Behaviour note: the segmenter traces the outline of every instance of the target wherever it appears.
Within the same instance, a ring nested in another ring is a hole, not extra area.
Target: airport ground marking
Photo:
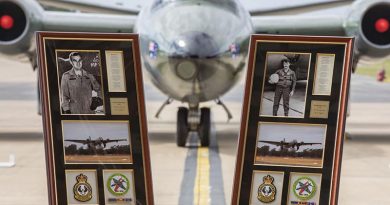
[[[197,169],[194,188],[194,205],[209,205],[211,200],[210,197],[210,169],[209,152],[209,148],[201,147],[199,149],[198,147],[197,160]]]

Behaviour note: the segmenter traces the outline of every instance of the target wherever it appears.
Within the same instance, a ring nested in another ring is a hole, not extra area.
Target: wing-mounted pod
[[[357,59],[361,56],[376,57],[382,57],[390,54],[390,0],[358,0],[350,6],[350,10],[345,11],[345,16],[336,15],[318,12],[296,15],[262,16],[254,16],[252,19],[256,33],[275,34],[300,35],[338,36],[356,36],[355,52]]]
[[[370,0],[372,1],[359,1],[354,4],[352,10],[350,14],[346,19],[345,24],[345,29],[348,35],[353,35],[357,36],[356,41],[355,48],[357,48],[358,55],[364,55],[370,57],[383,57],[390,54],[390,1]]]
[[[22,1],[0,1],[0,52],[7,54],[15,54],[28,52],[32,48],[30,48],[32,36],[34,31],[41,30],[41,22],[43,11],[39,4],[35,1],[28,0]]]
[[[92,13],[68,12],[60,11],[48,11],[43,9],[37,1],[29,0],[0,0],[0,52],[9,55],[24,53],[28,53],[34,49],[34,33],[37,31],[58,31],[81,32],[113,32],[117,33],[126,32],[132,32],[137,16],[129,15],[98,14]]]

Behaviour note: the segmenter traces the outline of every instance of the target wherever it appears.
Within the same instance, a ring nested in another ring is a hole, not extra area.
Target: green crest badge
[[[314,197],[317,189],[317,186],[315,182],[309,177],[300,177],[294,182],[293,187],[293,191],[296,197],[301,200],[308,200]]]
[[[88,178],[85,174],[84,176],[82,173],[76,177],[76,179],[77,183],[75,184],[73,188],[74,198],[78,201],[82,202],[86,202],[92,199],[92,189],[91,185],[87,182]]]
[[[272,176],[268,175],[264,177],[263,178],[263,184],[260,185],[258,189],[258,194],[257,198],[260,202],[267,203],[273,202],[275,199],[276,192],[276,188],[273,184],[274,179]]]
[[[116,174],[112,174],[108,179],[107,183],[107,187],[110,193],[116,196],[122,196],[126,194],[129,191],[130,185],[129,179],[124,175],[119,173],[114,173]]]

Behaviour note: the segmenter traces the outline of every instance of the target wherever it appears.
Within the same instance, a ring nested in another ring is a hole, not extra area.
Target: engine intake
[[[386,56],[390,54],[390,31],[389,27],[390,19],[390,1],[376,0],[372,0],[370,1],[358,1],[353,5],[352,10],[350,14],[345,23],[346,29],[348,35],[353,35],[357,36],[356,41],[356,47],[359,55],[364,55],[370,57],[382,57]]]
[[[35,32],[42,29],[42,23],[43,15],[42,17],[43,9],[37,1],[27,0],[0,0],[0,52],[6,54],[11,55],[23,53],[26,53],[33,50],[34,44],[31,43]]]
[[[375,5],[368,9],[363,16],[362,21],[362,30],[364,35],[371,43],[379,45],[390,45],[390,31],[389,27],[390,17],[390,3],[381,3],[376,5]]]
[[[0,27],[0,42],[7,42],[12,41],[19,38],[25,32],[27,24],[27,20],[26,16],[24,12],[19,6],[14,3],[10,2],[0,2],[0,22],[1,20]]]

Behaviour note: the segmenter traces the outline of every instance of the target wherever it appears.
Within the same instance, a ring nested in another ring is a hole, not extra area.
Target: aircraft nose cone
[[[180,56],[187,57],[202,58],[213,57],[217,55],[219,50],[214,38],[206,33],[200,32],[191,32],[180,35],[173,43],[173,45],[175,49],[175,54]]]

